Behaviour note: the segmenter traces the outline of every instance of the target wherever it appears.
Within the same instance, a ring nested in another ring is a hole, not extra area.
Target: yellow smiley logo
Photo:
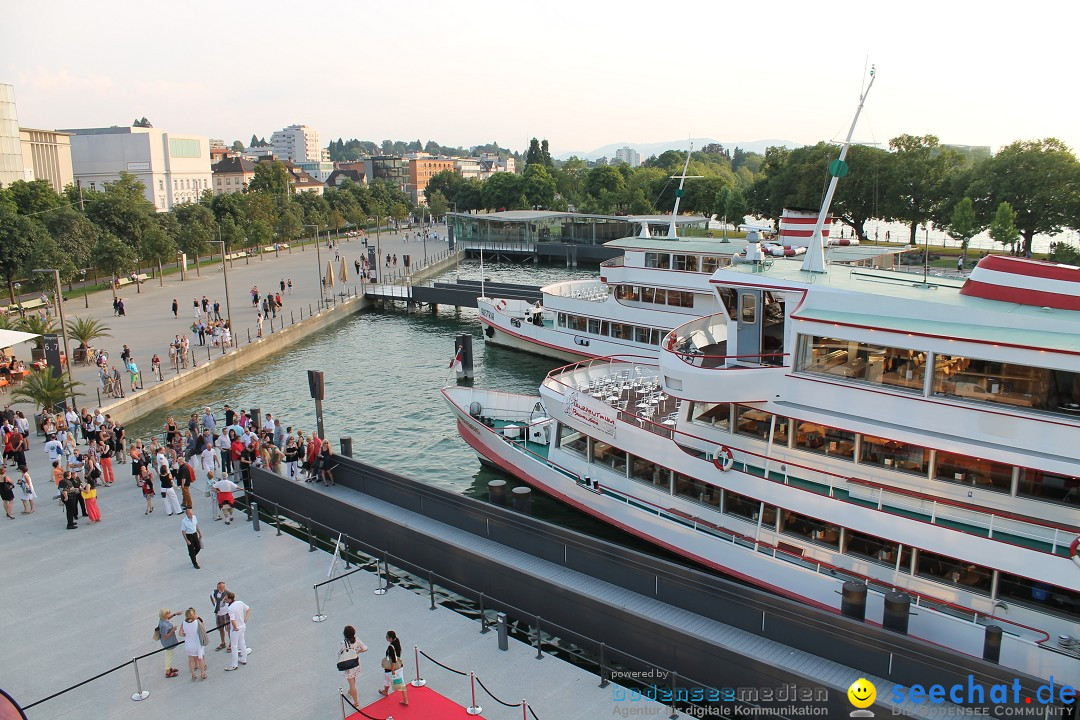
[[[847,695],[849,700],[853,706],[860,709],[864,709],[873,704],[876,698],[876,688],[871,682],[864,678],[860,678],[849,687]]]

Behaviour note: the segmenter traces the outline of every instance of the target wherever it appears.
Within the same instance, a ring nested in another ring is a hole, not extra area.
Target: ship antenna
[[[671,176],[671,179],[680,179],[679,186],[675,194],[675,202],[667,234],[667,239],[676,239],[676,220],[681,199],[684,194],[683,186],[686,178],[701,178],[704,176],[690,176],[686,175],[689,163],[692,153],[693,146],[691,141],[689,148],[683,171],[681,175]]]
[[[869,73],[870,78],[869,83],[861,93],[859,104],[838,158],[830,164],[829,168],[831,179],[818,216],[802,265],[802,270],[817,273],[825,273],[824,253],[824,239],[822,235],[822,231],[825,219],[829,211],[838,181],[842,177],[848,175],[848,166],[845,160],[856,124],[865,102],[867,96],[876,78],[876,68],[872,64]]]

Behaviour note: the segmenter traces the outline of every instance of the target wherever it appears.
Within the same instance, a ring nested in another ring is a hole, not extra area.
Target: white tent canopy
[[[39,337],[38,334],[26,332],[0,329],[0,348],[7,348],[33,339]]]

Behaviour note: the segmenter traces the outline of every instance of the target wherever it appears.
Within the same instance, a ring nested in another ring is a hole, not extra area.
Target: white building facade
[[[615,154],[616,161],[622,162],[626,163],[632,167],[637,167],[641,164],[640,154],[635,150],[625,145],[624,147],[617,150]]]
[[[5,187],[16,181],[30,179],[25,176],[19,126],[17,116],[13,86],[6,84],[0,84],[0,186]]]
[[[122,172],[127,172],[140,180],[145,187],[145,195],[161,213],[185,202],[197,202],[202,192],[213,188],[208,137],[171,133],[156,128],[112,127],[64,130],[71,134],[71,151],[74,174],[85,190],[100,191],[107,184],[117,180]]]
[[[329,153],[327,148],[322,147],[320,135],[316,130],[305,125],[293,125],[272,133],[271,142],[274,156],[280,159],[290,160],[298,164],[303,163],[310,163],[329,162]]]

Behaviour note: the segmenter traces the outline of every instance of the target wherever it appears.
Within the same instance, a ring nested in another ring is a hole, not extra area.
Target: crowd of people
[[[154,632],[154,637],[165,650],[165,678],[173,678],[179,676],[179,669],[173,667],[174,649],[182,643],[188,659],[189,670],[193,681],[207,679],[205,651],[210,643],[210,637],[204,621],[192,606],[182,613],[163,607],[159,612],[158,625]],[[235,593],[227,589],[224,581],[219,581],[209,595],[216,624],[221,640],[215,651],[227,650],[231,659],[224,669],[232,672],[248,662],[249,650],[246,644],[246,628],[251,612],[251,607],[237,598]],[[178,624],[173,624],[172,619],[181,615],[185,618]]]

